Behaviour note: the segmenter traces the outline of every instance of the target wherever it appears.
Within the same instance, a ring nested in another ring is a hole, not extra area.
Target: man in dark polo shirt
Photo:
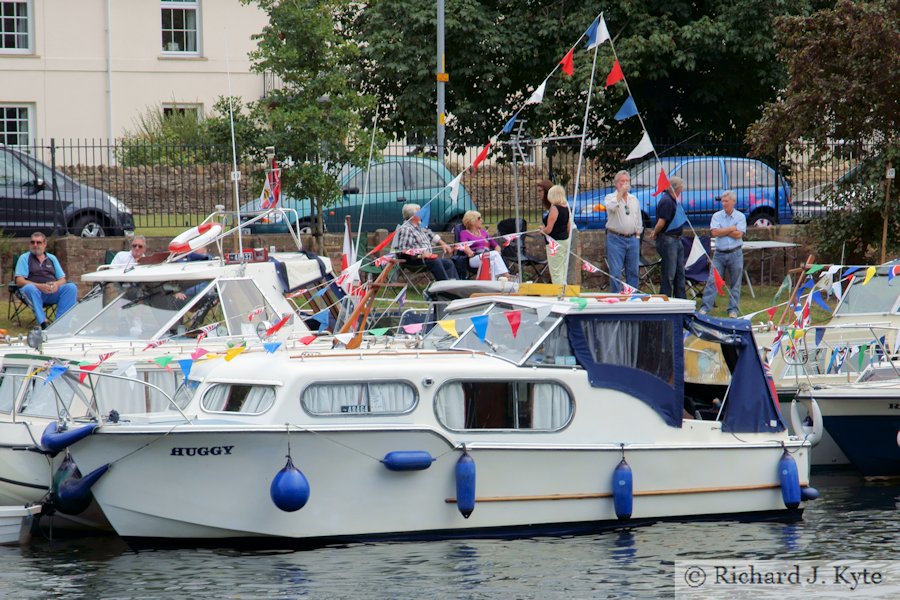
[[[36,320],[43,330],[48,324],[43,306],[50,304],[57,304],[57,317],[61,316],[75,305],[77,300],[77,288],[75,284],[66,282],[65,274],[55,256],[46,252],[46,237],[43,233],[35,232],[30,237],[30,251],[20,256],[17,262],[15,272],[15,282],[27,299],[34,312]]]
[[[661,274],[660,293],[674,298],[686,298],[684,256],[684,251],[681,239],[684,224],[683,211],[679,214],[677,201],[684,188],[684,181],[678,177],[672,177],[669,181],[670,186],[668,190],[664,191],[657,205],[657,222],[649,237],[656,240],[656,247],[661,259]]]

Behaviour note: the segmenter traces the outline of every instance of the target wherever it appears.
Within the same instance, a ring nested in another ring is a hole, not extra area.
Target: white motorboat
[[[390,349],[390,344],[350,351],[246,352],[232,361],[210,360],[193,368],[189,383],[197,389],[181,415],[171,411],[124,414],[115,422],[103,419],[92,434],[70,444],[68,449],[87,477],[94,477],[93,494],[118,534],[137,538],[283,538],[313,542],[338,539],[490,535],[511,532],[568,531],[633,520],[722,516],[797,518],[803,501],[818,494],[808,486],[810,444],[787,434],[747,325],[693,315],[693,302],[660,298],[629,302],[607,297],[561,300],[512,296],[475,298],[453,302],[419,348]],[[686,332],[728,347],[734,357],[732,383],[715,420],[684,419],[683,342]],[[115,409],[119,398],[99,396],[100,415]]]

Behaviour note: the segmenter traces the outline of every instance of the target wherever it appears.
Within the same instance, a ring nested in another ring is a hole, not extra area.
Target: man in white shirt
[[[140,235],[135,235],[132,240],[131,247],[131,251],[122,251],[117,253],[110,264],[114,267],[120,267],[135,266],[146,253],[146,240],[144,236]]]
[[[713,214],[710,225],[711,234],[715,240],[715,250],[712,263],[729,288],[728,317],[738,318],[741,289],[741,280],[743,273],[743,236],[746,231],[746,218],[741,212],[735,209],[736,193],[730,190],[723,193],[721,199],[723,209]],[[710,273],[704,292],[700,312],[706,314],[712,309],[717,291],[712,273]]]
[[[622,280],[637,290],[639,281],[639,267],[640,237],[643,227],[640,206],[635,196],[629,193],[630,187],[630,174],[623,169],[617,173],[613,179],[617,191],[606,196],[604,200],[607,215],[606,236],[607,261],[611,276],[610,281],[611,291],[617,293],[623,291]]]

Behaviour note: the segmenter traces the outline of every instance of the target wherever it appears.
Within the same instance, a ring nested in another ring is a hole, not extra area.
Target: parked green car
[[[435,231],[449,231],[460,221],[467,210],[477,210],[468,193],[461,184],[456,202],[451,199],[448,185],[454,177],[440,161],[426,158],[389,156],[372,166],[364,214],[363,231],[367,232],[382,229],[393,230],[402,220],[401,211],[404,204],[413,203],[425,206],[431,199],[429,228]],[[335,203],[324,208],[323,220],[327,231],[343,231],[344,216],[350,215],[353,230],[358,229],[366,178],[366,169],[346,166],[341,175],[342,198]],[[312,202],[308,198],[300,201],[283,195],[280,203],[283,208],[296,210],[297,216],[288,211],[288,220],[292,225],[297,218],[301,233],[311,233],[313,222]],[[250,226],[251,233],[258,234],[287,232],[287,224],[282,214],[274,214],[267,218],[267,222],[257,222]],[[259,211],[261,202],[257,199],[242,206],[242,212]]]

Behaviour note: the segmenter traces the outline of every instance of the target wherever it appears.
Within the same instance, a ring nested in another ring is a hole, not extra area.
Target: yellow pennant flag
[[[863,282],[862,285],[866,285],[876,273],[876,268],[877,267],[871,266],[867,268],[865,277]]]
[[[804,337],[805,331],[804,329],[798,328],[799,329],[794,329],[791,334],[792,339],[801,339]]]
[[[449,334],[456,338],[460,337],[455,325],[455,320],[439,320],[437,323],[441,328]]]
[[[225,360],[229,361],[240,354],[246,350],[246,346],[238,346],[228,349],[225,353]]]

